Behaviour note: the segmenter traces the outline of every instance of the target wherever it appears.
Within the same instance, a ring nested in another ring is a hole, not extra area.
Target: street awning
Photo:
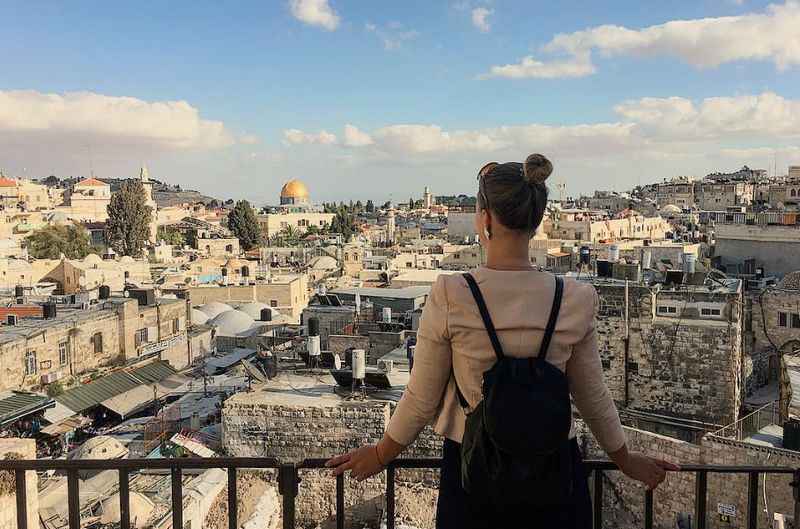
[[[28,392],[16,391],[11,391],[0,394],[0,426],[5,426],[27,416],[54,406],[55,402],[49,397]]]
[[[169,377],[154,383],[140,385],[123,393],[102,401],[100,405],[114,412],[124,419],[147,408],[155,402],[155,400],[161,399],[171,394],[178,388],[185,384],[189,380],[184,375],[174,374]]]
[[[92,421],[84,417],[75,415],[76,416],[68,417],[59,422],[47,426],[41,429],[40,433],[51,436],[60,436],[87,425]]]
[[[56,397],[57,401],[78,413],[82,413],[87,410],[102,404],[106,407],[115,411],[111,406],[119,407],[121,409],[128,409],[127,404],[118,402],[124,395],[141,387],[147,388],[152,402],[152,384],[159,383],[168,377],[175,376],[176,372],[166,361],[160,360],[139,367],[124,369],[112,372],[84,385],[79,386],[66,391]],[[131,394],[141,403],[142,396],[145,392],[141,390]],[[111,402],[110,406],[105,406],[104,402]]]

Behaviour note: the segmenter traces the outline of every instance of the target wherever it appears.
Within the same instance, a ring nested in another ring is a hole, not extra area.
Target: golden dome
[[[289,180],[283,187],[280,194],[281,198],[308,198],[309,194],[308,190],[305,184],[298,180]]]

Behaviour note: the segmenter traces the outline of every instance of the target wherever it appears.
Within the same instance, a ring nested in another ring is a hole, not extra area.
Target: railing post
[[[707,471],[703,470],[698,470],[696,474],[695,511],[696,525],[696,529],[705,529],[707,522],[706,518],[707,502]]]
[[[758,519],[758,498],[759,476],[759,472],[750,472],[748,482],[748,522],[747,529],[757,529]]]
[[[594,470],[593,503],[593,515],[594,523],[593,525],[594,529],[602,529],[603,521],[603,471],[598,468]]]
[[[171,491],[172,497],[172,529],[183,529],[183,518],[182,485],[182,470],[178,467],[172,467],[171,472],[171,483],[172,487]]]
[[[345,508],[344,485],[344,474],[340,474],[336,476],[336,515],[337,529],[344,529],[345,523]]]
[[[68,513],[69,529],[80,529],[80,507],[79,488],[78,471],[75,469],[70,469],[67,474],[68,480]]]
[[[794,510],[794,521],[800,520],[800,469],[796,469],[793,475],[793,480],[790,484],[793,488]]]
[[[238,523],[238,512],[237,489],[237,468],[232,466],[227,468],[228,474],[228,529],[237,529]]]
[[[16,507],[17,529],[27,529],[27,495],[26,474],[26,470],[15,470],[15,477],[16,499]]]
[[[653,529],[653,490],[648,489],[645,493],[645,509],[644,513],[645,519],[645,529]]]
[[[390,465],[387,469],[387,487],[386,491],[387,513],[387,529],[395,529],[395,511],[396,507],[395,488],[395,467]]]
[[[291,464],[282,464],[279,468],[279,491],[282,496],[283,514],[283,529],[294,529],[295,525],[295,499],[299,489],[299,482],[296,465]]]
[[[130,529],[130,505],[129,474],[127,469],[120,468],[118,472],[119,476],[119,490],[120,512],[120,529]]]

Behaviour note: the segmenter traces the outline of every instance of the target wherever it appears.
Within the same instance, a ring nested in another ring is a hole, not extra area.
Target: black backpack
[[[560,369],[545,361],[559,313],[563,291],[563,280],[557,276],[552,308],[538,356],[529,358],[511,358],[505,356],[481,292],[474,278],[468,272],[465,277],[477,304],[497,358],[495,365],[483,374],[482,389],[483,399],[470,414],[468,404],[456,383],[457,396],[468,415],[461,447],[462,486],[472,500],[489,501],[494,508],[543,507],[568,504],[573,492],[573,456],[568,438],[571,424],[571,407],[567,377]]]

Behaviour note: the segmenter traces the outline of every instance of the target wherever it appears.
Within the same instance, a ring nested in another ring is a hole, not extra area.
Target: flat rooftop
[[[339,288],[328,292],[331,294],[339,295],[354,296],[357,292],[362,298],[369,297],[374,297],[398,299],[415,299],[426,296],[430,293],[430,287],[426,286],[411,286],[403,288],[384,288],[370,287],[348,288]]]
[[[113,315],[119,306],[132,298],[113,297],[91,305],[87,309],[71,306],[57,305],[56,318],[46,319],[41,317],[21,318],[16,325],[3,325],[0,329],[0,344],[9,343],[21,338],[29,338],[38,334],[49,328],[66,325],[77,327],[82,323],[96,319],[105,315]],[[156,305],[162,306],[185,302],[183,300],[168,298],[157,298]]]

